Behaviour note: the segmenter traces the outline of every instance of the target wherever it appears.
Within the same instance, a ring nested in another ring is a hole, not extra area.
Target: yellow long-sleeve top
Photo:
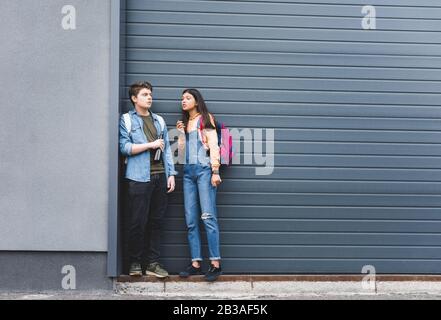
[[[217,133],[215,129],[203,129],[201,134],[203,141],[204,145],[209,147],[210,153],[210,161],[212,170],[218,170],[220,166],[220,149],[218,145],[218,138]],[[201,117],[200,115],[189,121],[186,130],[188,132],[192,132],[199,129],[197,126],[199,120]],[[178,141],[179,152],[183,155],[185,155],[185,148],[186,142],[185,135],[180,134]],[[211,123],[215,126],[214,117],[210,114]]]

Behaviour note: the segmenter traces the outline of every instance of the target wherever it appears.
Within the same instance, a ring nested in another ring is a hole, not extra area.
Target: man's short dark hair
[[[141,81],[143,82],[137,82],[131,85],[129,91],[129,96],[130,100],[134,106],[134,103],[132,99],[133,96],[137,97],[139,93],[142,89],[148,89],[152,92],[153,92],[153,88],[151,84],[150,83],[146,81]]]

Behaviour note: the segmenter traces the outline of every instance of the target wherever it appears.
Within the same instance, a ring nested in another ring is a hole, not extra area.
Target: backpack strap
[[[197,124],[198,132],[200,140],[203,145],[205,149],[205,150],[209,150],[209,147],[207,143],[206,142],[206,138],[203,132],[204,128],[204,123],[203,125],[202,117],[200,117]]]
[[[201,122],[202,118],[201,116],[198,120],[197,125],[198,129],[202,131],[203,129],[204,131],[204,125],[202,121]]]
[[[151,113],[153,117],[153,115],[154,115],[158,121],[159,123],[161,132],[163,132],[165,127],[166,127],[166,125],[165,121],[161,116]]]
[[[129,136],[131,133],[132,125],[131,118],[129,113],[125,113],[123,116],[124,121],[126,129],[127,129]]]
[[[123,114],[124,123],[129,135],[130,136],[132,128],[132,123],[131,118],[129,113],[124,113],[126,114]],[[124,160],[125,165],[127,165],[128,161],[127,156]]]

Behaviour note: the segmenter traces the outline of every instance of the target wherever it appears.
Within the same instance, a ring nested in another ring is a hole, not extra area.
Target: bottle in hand
[[[156,162],[160,162],[161,160],[162,155],[162,151],[159,147],[159,150],[158,148],[155,154],[154,161]],[[158,139],[163,139],[163,134],[161,134]]]

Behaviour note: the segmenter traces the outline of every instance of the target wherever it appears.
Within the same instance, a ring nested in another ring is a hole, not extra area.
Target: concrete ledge
[[[400,282],[401,283],[393,282],[388,282],[380,281],[376,283],[377,288],[377,292],[392,294],[399,292],[404,292],[408,294],[432,294],[441,295],[441,282],[435,282],[431,281],[431,282],[426,281]]]
[[[133,282],[129,283],[127,282],[125,283],[115,283],[115,288],[116,293],[120,294],[139,295],[150,295],[150,294],[154,295],[161,294],[166,292],[165,283],[149,282],[139,282],[137,283]]]
[[[237,281],[254,282],[300,281],[313,282],[360,282],[367,276],[358,274],[356,275],[224,275],[220,276],[217,282],[233,282]],[[125,283],[126,282],[205,282],[204,276],[195,276],[185,279],[179,277],[179,276],[174,275],[162,280],[152,276],[135,277],[125,276],[117,277],[117,282]],[[441,282],[441,275],[389,275],[384,274],[380,275],[375,275],[376,281],[380,281],[393,282],[397,281],[401,282],[405,281],[418,282]]]
[[[189,292],[200,293],[211,295],[215,295],[219,294],[224,295],[229,295],[252,294],[252,286],[250,282],[240,281],[235,281],[233,282],[216,282],[212,283],[202,282],[170,282],[165,284],[165,292],[176,295],[183,294],[188,295]]]
[[[211,283],[204,282],[204,276],[198,276],[187,279],[182,279],[177,276],[172,276],[164,280],[151,277],[120,277],[115,284],[115,289],[118,294],[141,295],[161,294],[186,297],[209,296],[220,298],[267,296],[323,295],[337,296],[342,295],[384,295],[425,294],[441,296],[441,276],[388,275],[378,275],[375,281],[367,284],[363,282],[364,276],[360,275],[296,275],[264,276],[226,275],[219,278],[217,282]]]

